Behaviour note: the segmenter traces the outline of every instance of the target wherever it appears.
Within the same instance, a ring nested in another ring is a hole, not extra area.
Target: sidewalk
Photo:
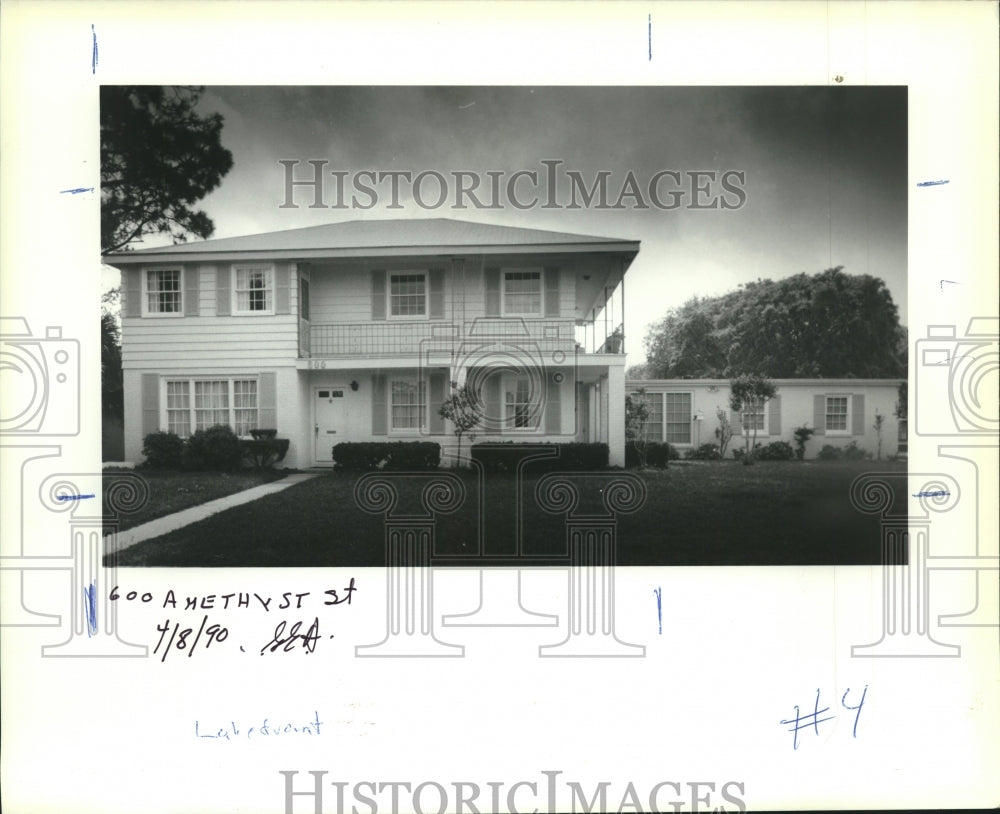
[[[174,530],[191,524],[223,511],[281,491],[298,483],[317,477],[320,473],[304,473],[289,475],[282,479],[219,498],[151,521],[119,533],[115,536],[105,536],[105,555],[124,550],[142,541],[164,535]]]

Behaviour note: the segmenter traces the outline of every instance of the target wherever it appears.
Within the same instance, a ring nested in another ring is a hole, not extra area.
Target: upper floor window
[[[180,268],[170,269],[146,269],[144,277],[145,294],[144,299],[144,315],[158,315],[163,314],[182,315],[182,276]]]
[[[234,314],[274,314],[273,299],[274,279],[273,268],[269,266],[245,266],[235,268]]]
[[[848,432],[849,422],[850,396],[827,396],[825,410],[825,429],[826,433]]]
[[[427,275],[422,272],[409,272],[389,275],[389,313],[391,317],[427,317]]]
[[[504,271],[502,285],[503,314],[513,316],[540,316],[542,312],[542,287],[541,272],[537,270],[521,270],[517,271]]]

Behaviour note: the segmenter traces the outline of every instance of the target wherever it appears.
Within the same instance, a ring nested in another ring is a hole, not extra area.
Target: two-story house
[[[358,221],[110,254],[103,261],[121,270],[125,453],[128,460],[141,461],[144,436],[159,429],[185,435],[222,422],[244,437],[253,428],[273,428],[291,441],[285,465],[302,468],[332,464],[332,446],[341,441],[432,440],[454,447],[452,429],[438,412],[452,382],[469,383],[479,395],[483,417],[476,440],[597,441],[609,444],[611,465],[624,465],[624,276],[640,247],[637,241],[438,219]]]

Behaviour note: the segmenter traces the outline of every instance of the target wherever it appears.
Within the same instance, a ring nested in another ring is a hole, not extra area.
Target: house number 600
[[[310,369],[326,369],[327,365],[326,361],[310,361]]]

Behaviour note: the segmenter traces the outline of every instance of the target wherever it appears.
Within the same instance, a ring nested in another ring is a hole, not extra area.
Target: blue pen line
[[[96,69],[98,62],[98,47],[95,27],[92,23],[91,27],[92,31],[92,74],[96,74]]]
[[[946,178],[945,180],[941,180],[918,182],[917,185],[919,187],[926,187],[938,185],[942,185],[950,183]]]
[[[651,61],[652,57],[652,44],[651,21],[651,12],[648,16],[648,60]]]
[[[70,500],[79,500],[93,498],[96,496],[93,494],[87,494],[85,495],[60,495],[56,498],[63,501]]]
[[[662,635],[662,588],[658,587],[653,591],[656,596],[659,625],[659,634]]]
[[[86,192],[93,192],[95,188],[92,187],[88,188],[77,188],[61,190],[59,194],[78,194]]]
[[[92,582],[89,586],[84,589],[84,594],[85,608],[87,617],[88,637],[95,635],[97,631],[97,591],[96,582]]]

